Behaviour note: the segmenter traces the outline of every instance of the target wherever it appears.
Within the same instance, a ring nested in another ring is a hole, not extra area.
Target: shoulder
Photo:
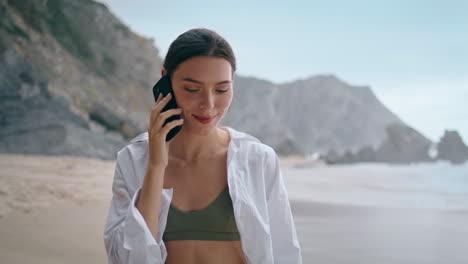
[[[275,150],[270,146],[261,142],[252,142],[247,145],[246,148],[250,153],[254,153],[259,161],[261,160],[264,165],[268,165],[269,163],[274,162],[277,156]]]
[[[118,169],[121,175],[119,175],[125,183],[128,189],[134,191],[142,184],[144,177],[147,165],[148,140],[147,132],[141,134],[129,141],[127,145],[126,145],[117,152],[116,168]]]
[[[117,152],[117,162],[121,163],[123,165],[127,165],[135,161],[139,158],[141,158],[145,156],[147,151],[148,139],[148,132],[145,132],[138,135],[132,139],[122,148]]]
[[[270,146],[264,143],[256,137],[250,134],[236,130],[232,128],[228,127],[230,133],[233,146],[235,152],[243,158],[247,158],[248,161],[252,161],[257,166],[261,164],[266,165],[276,161],[277,157],[275,150]]]
[[[275,150],[270,146],[262,142],[256,138],[244,132],[241,135],[236,143],[238,148],[235,151],[238,161],[235,165],[244,167],[241,171],[245,171],[247,176],[244,183],[249,186],[252,193],[258,193],[258,185],[264,185],[265,195],[267,201],[275,191],[284,189],[280,165],[279,158]]]

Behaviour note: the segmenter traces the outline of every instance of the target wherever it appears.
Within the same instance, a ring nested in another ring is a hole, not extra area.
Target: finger
[[[170,93],[164,97],[157,103],[156,104],[152,110],[159,113],[167,104],[170,100],[172,96]]]
[[[156,101],[157,104],[160,100],[162,96],[162,93],[159,93],[158,97]]]
[[[176,108],[178,109],[171,109],[164,112],[160,114],[157,118],[154,123],[154,127],[158,130],[159,130],[162,128],[165,121],[172,116],[181,114],[182,113],[182,109],[180,108]]]
[[[161,133],[160,135],[163,136],[164,140],[167,136],[167,135],[171,129],[177,126],[179,126],[183,124],[184,119],[177,119],[179,120],[175,120],[168,123],[162,128]]]
[[[154,106],[153,104],[152,110],[156,108],[159,102],[164,98],[162,93],[159,93],[157,100],[156,99]]]
[[[152,108],[150,116],[150,127],[152,127],[157,117],[162,110],[169,101],[171,96],[170,92],[169,94],[164,97],[164,98],[159,101],[161,102],[156,103],[154,107]]]

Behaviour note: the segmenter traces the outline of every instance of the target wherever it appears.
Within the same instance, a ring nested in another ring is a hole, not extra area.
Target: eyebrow
[[[181,81],[193,82],[194,83],[201,84],[203,85],[204,83],[200,81],[189,78],[185,78]],[[218,85],[227,83],[231,83],[231,81],[229,80],[224,80],[226,81],[222,81],[215,84]]]

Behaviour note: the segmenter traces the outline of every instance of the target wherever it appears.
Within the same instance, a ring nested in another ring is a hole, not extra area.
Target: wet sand
[[[291,201],[293,212],[300,241],[303,248],[304,263],[331,263],[335,264],[356,263],[402,264],[427,263],[454,263],[459,264],[468,263],[467,247],[468,243],[468,211],[444,211],[424,209],[412,209],[380,208],[298,201]]]
[[[71,157],[29,156],[0,154],[0,253],[3,263],[107,263],[102,235],[110,201],[114,162]],[[360,263],[468,263],[468,255],[466,251],[468,243],[468,210],[405,209],[399,208],[384,208],[301,200],[301,195],[293,189],[297,184],[286,180],[295,222],[303,253],[304,263]],[[283,159],[281,164],[285,167],[300,162]],[[296,178],[287,176],[295,170],[284,169],[284,176],[290,179]],[[331,174],[336,173],[336,168],[320,168]]]

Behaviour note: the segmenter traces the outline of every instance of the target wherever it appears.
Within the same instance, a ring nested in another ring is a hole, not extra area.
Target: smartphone
[[[171,99],[164,107],[161,112],[162,113],[168,110],[173,109],[179,108],[177,104],[176,99],[174,94],[169,76],[166,74],[161,77],[161,78],[153,87],[153,93],[155,102],[161,93],[163,99],[167,94],[171,93],[172,95]],[[166,138],[166,142],[171,140],[181,129],[182,125],[178,125],[170,130]],[[181,115],[173,115],[166,119],[163,125],[164,126],[171,121],[181,119]]]

